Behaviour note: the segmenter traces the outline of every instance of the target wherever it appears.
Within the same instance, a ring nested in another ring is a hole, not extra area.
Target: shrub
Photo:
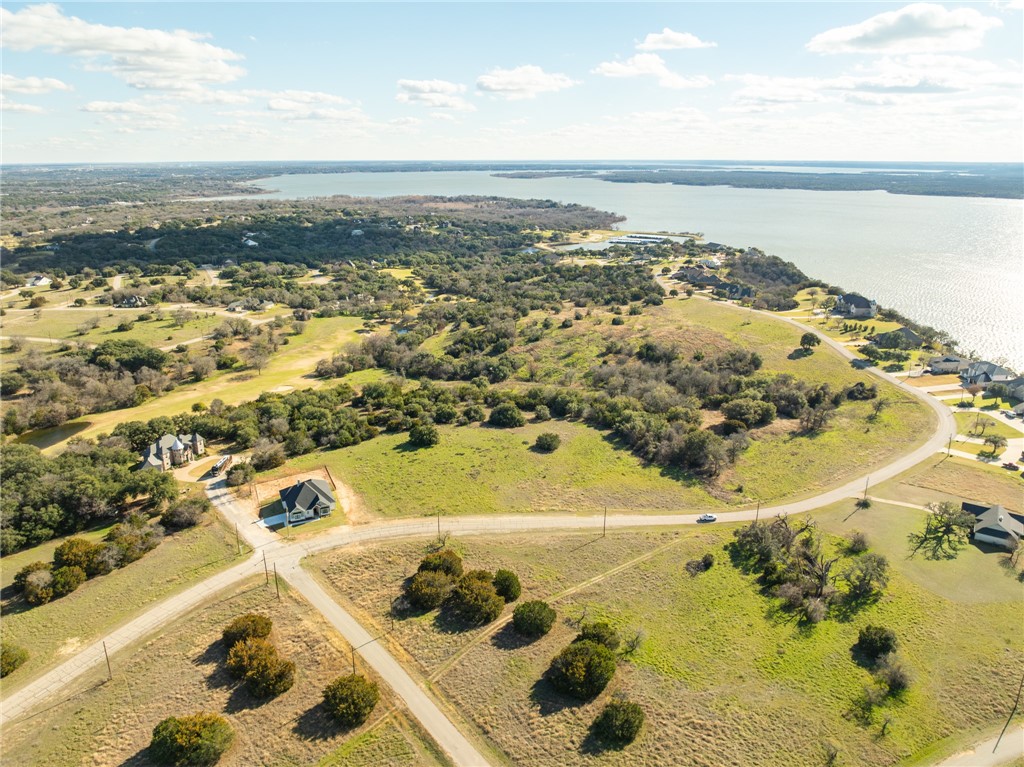
[[[643,710],[638,704],[624,700],[611,700],[593,722],[593,732],[598,739],[616,745],[625,745],[633,742],[639,733],[645,721],[645,716]]]
[[[513,627],[519,634],[529,637],[539,637],[548,633],[553,625],[556,616],[556,612],[545,601],[535,600],[522,603],[516,607],[513,613]]]
[[[23,595],[27,602],[34,605],[44,604],[48,602],[52,599],[54,594],[52,586],[53,578],[52,571],[48,570],[36,570],[30,573],[25,579],[23,591]]]
[[[863,656],[872,662],[876,662],[881,657],[893,652],[897,645],[897,638],[894,632],[890,629],[878,626],[868,625],[860,630],[857,642],[854,646]]]
[[[159,764],[205,767],[216,763],[224,752],[230,747],[234,739],[234,733],[227,720],[216,714],[202,712],[182,717],[167,717],[154,728],[149,750],[150,757]]]
[[[463,573],[463,567],[462,560],[459,554],[451,549],[446,548],[428,555],[421,560],[418,571],[440,571],[453,578],[459,578]]]
[[[743,421],[737,420],[725,420],[721,426],[722,434],[725,436],[743,432],[747,430],[747,426]]]
[[[853,554],[857,554],[865,552],[869,548],[866,535],[862,532],[858,531],[854,531],[849,537],[847,543],[847,550]]]
[[[506,603],[512,602],[518,599],[521,594],[521,584],[518,577],[514,572],[504,569],[499,569],[495,574],[493,580],[493,584],[497,594],[503,598]]]
[[[711,569],[714,564],[714,554],[708,553],[702,557],[701,562],[702,566],[705,571]]]
[[[337,678],[323,690],[324,702],[332,716],[342,725],[348,727],[355,727],[365,722],[376,705],[380,696],[377,684],[366,679],[362,675],[354,674]]]
[[[442,571],[424,570],[415,574],[408,583],[405,591],[407,599],[415,606],[425,611],[439,607],[447,597],[451,590],[453,579]]]
[[[884,655],[877,661],[874,672],[876,679],[886,687],[889,695],[898,696],[908,688],[911,682],[911,678],[909,672],[903,664],[902,660],[894,653],[890,652]]]
[[[277,650],[270,641],[264,638],[250,637],[237,642],[230,647],[226,663],[228,672],[237,679],[244,679],[249,669],[260,664],[266,665],[270,660],[277,660]]]
[[[66,566],[55,569],[52,574],[52,588],[54,596],[59,597],[72,593],[85,582],[87,578],[85,570],[77,566]]]
[[[496,591],[491,574],[485,571],[471,571],[461,577],[452,593],[453,609],[465,620],[473,624],[482,624],[491,622],[501,614],[505,601]]]
[[[620,316],[616,316],[612,318],[611,323],[614,326],[619,326],[624,325],[624,319]]]
[[[616,661],[613,652],[603,645],[592,641],[580,641],[571,644],[560,652],[551,663],[550,678],[554,687],[564,693],[580,699],[589,699],[600,693],[612,679],[616,670]]]
[[[243,679],[248,690],[255,696],[261,698],[273,697],[290,689],[294,682],[295,664],[280,658],[276,649],[268,640],[261,638],[249,638],[235,644],[228,653],[227,667],[232,676]]]
[[[160,521],[163,526],[172,530],[180,530],[195,526],[200,522],[204,515],[212,506],[211,502],[204,496],[188,496],[173,503],[160,517]]]
[[[236,618],[225,628],[222,635],[224,643],[229,649],[239,642],[252,638],[265,639],[271,632],[273,623],[270,618],[258,613],[247,613]]]
[[[545,405],[539,405],[535,408],[534,415],[536,422],[541,422],[550,420],[551,416],[549,408]]]
[[[545,452],[552,452],[560,446],[560,437],[554,433],[541,433],[536,439],[535,446],[536,448]]]
[[[28,577],[35,572],[43,572],[50,573],[52,566],[49,562],[38,561],[29,564],[20,569],[14,577],[13,584],[18,591],[24,591]]]
[[[28,652],[23,648],[7,641],[2,641],[0,644],[0,678],[6,677],[22,665],[28,658]]]
[[[92,562],[99,547],[84,538],[73,537],[66,540],[55,549],[53,556],[53,568],[57,569],[65,567],[77,567],[87,572],[92,566]]]
[[[417,421],[410,430],[409,435],[409,441],[412,445],[420,447],[429,447],[438,444],[440,440],[440,433],[436,426],[428,421]]]
[[[262,438],[257,440],[252,452],[251,461],[253,468],[258,471],[262,471],[282,466],[288,459],[282,444],[266,438]]]
[[[226,477],[226,484],[231,487],[235,487],[247,484],[253,480],[257,471],[250,462],[246,461],[233,465],[228,471]]]
[[[479,422],[484,420],[485,416],[484,409],[478,405],[470,405],[463,410],[463,415],[469,422]]]
[[[487,422],[494,426],[505,428],[519,427],[524,425],[526,421],[525,417],[515,404],[508,402],[504,402],[493,408]]]
[[[621,641],[616,631],[606,622],[601,621],[581,624],[580,632],[573,642],[591,641],[603,645],[614,652],[619,646]]]

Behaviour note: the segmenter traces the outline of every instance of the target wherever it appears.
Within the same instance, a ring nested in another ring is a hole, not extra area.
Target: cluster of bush
[[[6,677],[17,669],[26,662],[29,656],[28,652],[22,647],[7,640],[0,640],[0,678]]]
[[[222,716],[206,712],[199,712],[194,714],[178,717],[171,716],[158,723],[154,729],[148,752],[151,759],[156,763],[176,767],[207,767],[214,765],[233,743],[235,735],[228,721]]]
[[[351,674],[334,679],[323,691],[324,704],[331,715],[338,723],[347,728],[356,727],[366,721],[378,702],[380,697],[378,685],[359,674]]]
[[[5,555],[122,515],[134,498],[147,497],[153,507],[161,506],[177,497],[178,489],[173,475],[152,469],[133,471],[139,456],[124,447],[78,440],[70,442],[67,449],[54,457],[45,456],[37,447],[16,443],[0,445],[0,482],[4,490],[0,498],[0,554]]]
[[[256,698],[265,699],[275,697],[290,689],[294,685],[295,671],[294,662],[281,658],[276,648],[268,638],[272,629],[272,620],[265,616],[255,613],[247,613],[233,620],[223,631],[223,640],[228,649],[226,668],[233,677],[242,681],[249,692]]]
[[[912,681],[910,673],[904,662],[896,652],[898,643],[895,633],[890,629],[881,626],[867,625],[859,631],[858,640],[852,648],[854,653],[871,672],[875,683],[865,687],[862,705],[868,711],[884,702],[886,698],[899,697],[908,689]]]
[[[405,598],[416,608],[424,610],[434,609],[443,605],[462,621],[471,625],[481,625],[495,620],[501,613],[505,605],[518,599],[521,594],[521,585],[516,574],[512,571],[501,569],[494,573],[484,570],[464,571],[462,559],[458,553],[448,547],[428,555],[421,560],[417,573],[405,583]]]
[[[758,573],[758,580],[767,592],[781,599],[783,608],[799,613],[804,621],[814,624],[826,619],[833,604],[841,601],[845,607],[854,608],[876,599],[888,583],[888,563],[884,556],[866,551],[866,542],[861,534],[855,534],[845,545],[846,552],[853,557],[841,573],[832,572],[843,557],[829,554],[813,522],[808,520],[794,527],[785,515],[770,521],[756,521],[734,532],[735,540],[729,544],[731,555],[740,566]],[[845,592],[839,591],[836,584],[845,584]]]
[[[88,579],[106,574],[137,560],[159,545],[163,538],[163,526],[151,523],[142,515],[132,514],[123,522],[112,527],[102,542],[93,543],[84,538],[74,537],[67,539],[55,549],[52,562],[37,561],[24,566],[14,577],[14,586],[29,604],[40,605],[73,592]]]

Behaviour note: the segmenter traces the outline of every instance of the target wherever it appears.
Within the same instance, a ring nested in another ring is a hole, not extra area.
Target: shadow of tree
[[[516,650],[528,646],[540,638],[526,637],[517,632],[510,621],[491,637],[491,644],[496,648],[502,650]]]
[[[292,732],[302,739],[309,741],[323,740],[350,732],[353,728],[344,728],[331,716],[324,705],[320,703],[302,713],[295,721]]]
[[[547,671],[543,676],[535,682],[531,688],[530,697],[531,702],[535,705],[542,716],[549,716],[571,708],[577,708],[584,703],[559,693],[549,681]]]
[[[146,746],[145,748],[141,749],[134,754],[128,757],[117,766],[119,767],[150,767],[157,762],[148,757],[150,747]]]

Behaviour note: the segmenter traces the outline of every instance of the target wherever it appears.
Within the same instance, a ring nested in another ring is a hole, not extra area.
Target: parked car
[[[713,514],[706,513],[701,515],[696,519],[700,523],[708,523],[713,522],[717,520],[717,516]]]
[[[1019,470],[1019,467],[1016,463],[1008,462],[1001,465],[1003,468],[1008,470],[1015,471]]]

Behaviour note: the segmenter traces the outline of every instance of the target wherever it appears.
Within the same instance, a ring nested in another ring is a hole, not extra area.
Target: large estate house
[[[205,453],[205,441],[203,437],[195,432],[189,435],[181,435],[167,434],[161,437],[149,446],[142,454],[141,468],[152,467],[164,471],[186,464]]]
[[[871,318],[875,316],[878,308],[876,302],[855,293],[849,293],[837,297],[835,307],[835,311],[840,314],[853,318]]]
[[[986,388],[992,384],[999,383],[1008,384],[1016,378],[1015,374],[1009,369],[988,361],[973,362],[959,374],[965,385],[976,385]]]

